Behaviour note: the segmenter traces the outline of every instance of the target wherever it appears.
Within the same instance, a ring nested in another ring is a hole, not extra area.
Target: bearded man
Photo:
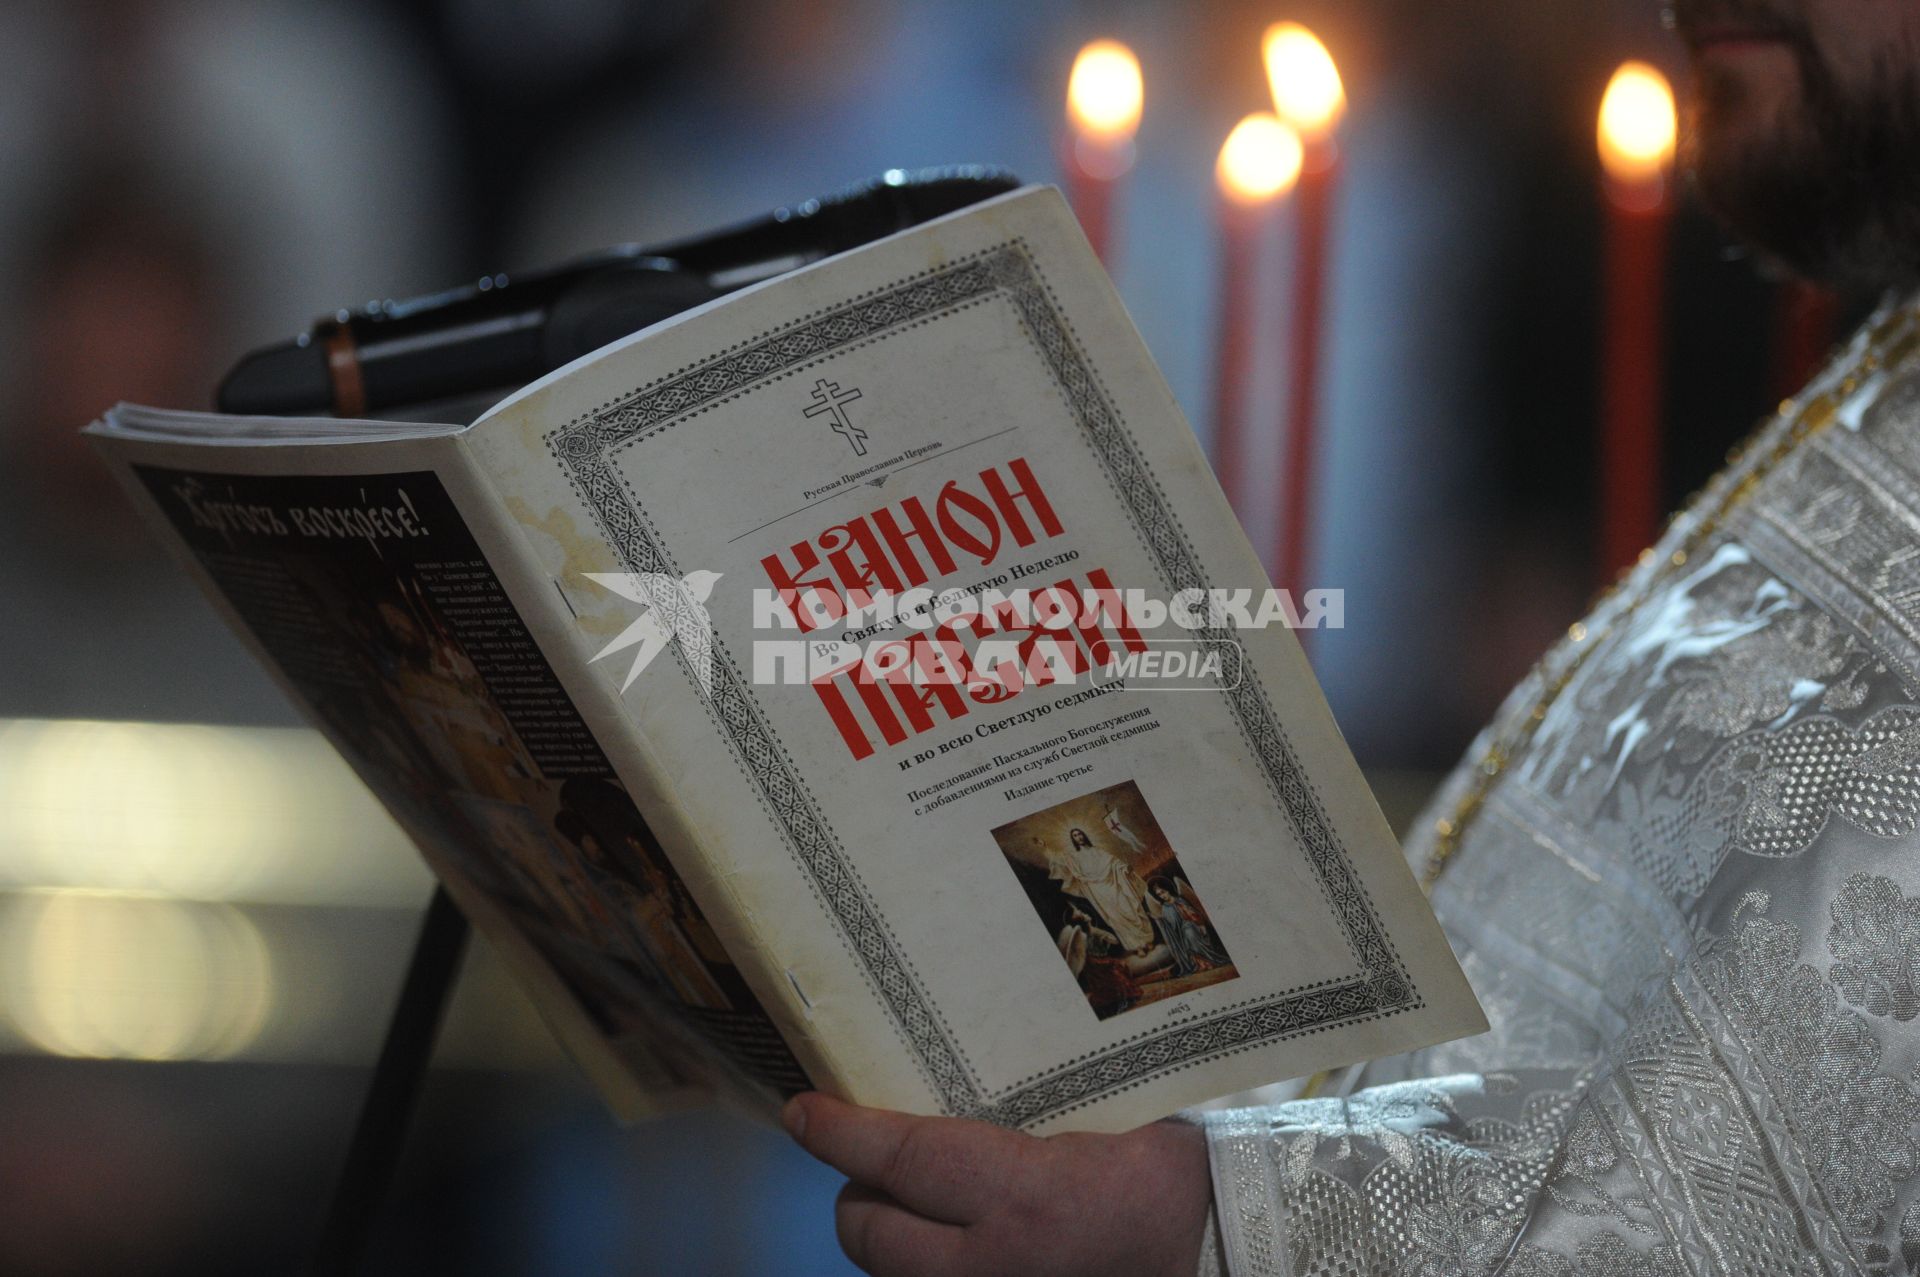
[[[1691,163],[1701,193],[1762,252],[1804,275],[1889,289],[1892,299],[1681,515],[1630,575],[1517,688],[1442,792],[1409,848],[1494,1027],[1486,1035],[1367,1065],[1346,1096],[1219,1112],[1117,1136],[1031,1137],[955,1120],[910,1118],[803,1095],[787,1113],[797,1139],[853,1179],[837,1210],[843,1245],[874,1274],[1521,1274],[1527,1275],[1920,1272],[1920,523],[1920,310],[1905,294],[1920,283],[1920,4],[1907,0],[1687,0],[1674,14],[1699,80]]]

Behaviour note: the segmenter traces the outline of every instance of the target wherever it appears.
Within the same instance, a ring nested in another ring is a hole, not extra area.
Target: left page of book
[[[619,1116],[634,1119],[722,1092],[757,1099],[804,1084],[804,1077],[768,1079],[723,1059],[697,1021],[728,1002],[730,964],[632,806],[582,711],[566,693],[542,650],[543,618],[525,600],[545,583],[528,580],[452,429],[408,438],[357,423],[310,423],[312,431],[338,432],[338,442],[235,439],[233,420],[127,407],[90,429],[105,456],[220,612],[407,831],[467,917],[504,956],[550,1026]],[[272,424],[266,431],[299,438],[298,423]]]

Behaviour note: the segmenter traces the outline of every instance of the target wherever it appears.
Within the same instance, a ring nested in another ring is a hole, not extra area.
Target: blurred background
[[[1135,0],[414,0],[76,0],[0,8],[0,1273],[28,1275],[295,1272],[310,1248],[430,884],[402,839],[144,534],[74,431],[117,399],[199,408],[231,359],[337,308],[543,264],[607,244],[688,235],[898,167],[980,161],[1057,182],[1067,74],[1077,48],[1100,36],[1127,41],[1145,69],[1136,165],[1117,190],[1111,268],[1138,325],[1203,439],[1210,438],[1220,257],[1214,158],[1233,121],[1267,104],[1259,34],[1279,18],[1310,23],[1337,57],[1350,101],[1331,261],[1314,584],[1344,588],[1346,629],[1314,635],[1313,656],[1343,730],[1402,822],[1528,662],[1580,612],[1593,590],[1602,210],[1593,121],[1607,76],[1623,57],[1683,69],[1652,0],[1553,5],[1531,0]],[[771,1132],[708,1113],[616,1128],[483,947],[470,955],[369,1272],[417,1274],[842,1273],[829,1208],[838,1181]],[[1665,503],[1679,501],[1783,392],[1780,322],[1791,299],[1683,198],[1667,264]],[[1250,470],[1276,467],[1288,211],[1267,230],[1248,414]],[[1273,539],[1275,514],[1256,499],[1243,513],[1258,545]]]

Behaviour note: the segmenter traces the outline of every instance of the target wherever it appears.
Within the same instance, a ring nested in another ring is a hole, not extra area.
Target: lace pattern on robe
[[[1766,478],[1682,569],[1657,582],[1651,567],[1587,625],[1604,636],[1495,786],[1435,892],[1435,904],[1493,1023],[1488,1034],[1372,1065],[1356,1094],[1209,1116],[1221,1244],[1233,1277],[1303,1275],[1865,1273],[1920,1273],[1920,641],[1920,368],[1882,374]],[[1501,715],[1527,714],[1538,700],[1539,674],[1518,688]],[[1683,514],[1658,552],[1662,560],[1689,537],[1698,514]],[[1457,773],[1435,801],[1448,811],[1468,780]],[[1737,469],[1720,478],[1705,500],[1743,478]]]

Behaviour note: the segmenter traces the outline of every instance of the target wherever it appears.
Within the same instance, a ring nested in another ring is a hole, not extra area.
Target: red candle
[[[1661,404],[1665,260],[1670,218],[1669,188],[1676,124],[1672,92],[1664,76],[1647,64],[1628,62],[1616,72],[1603,98],[1598,134],[1604,172],[1605,260],[1602,372],[1599,566],[1603,580],[1631,563],[1657,535],[1661,513]]]
[[[1311,31],[1295,23],[1277,23],[1267,29],[1262,40],[1263,60],[1278,116],[1297,130],[1304,142],[1304,165],[1299,184],[1292,297],[1288,323],[1288,387],[1284,429],[1281,527],[1275,561],[1278,584],[1295,592],[1307,588],[1312,546],[1326,283],[1340,162],[1334,133],[1345,108],[1344,86],[1328,50]]]
[[[1806,280],[1794,279],[1781,284],[1777,294],[1773,355],[1773,387],[1776,397],[1784,399],[1796,395],[1824,364],[1834,343],[1839,301],[1832,291]]]
[[[1255,113],[1242,119],[1223,143],[1216,165],[1220,251],[1214,394],[1214,465],[1223,487],[1242,517],[1252,517],[1249,505],[1253,495],[1245,485],[1246,417],[1252,370],[1251,351],[1259,313],[1255,301],[1261,243],[1271,226],[1273,209],[1298,182],[1304,150],[1297,134],[1269,113]]]
[[[1133,165],[1135,137],[1143,109],[1143,83],[1139,63],[1130,49],[1114,40],[1097,40],[1084,47],[1076,57],[1069,79],[1067,102],[1068,127],[1062,142],[1062,163],[1067,197],[1099,258],[1111,268],[1113,257],[1113,205],[1117,185]]]

